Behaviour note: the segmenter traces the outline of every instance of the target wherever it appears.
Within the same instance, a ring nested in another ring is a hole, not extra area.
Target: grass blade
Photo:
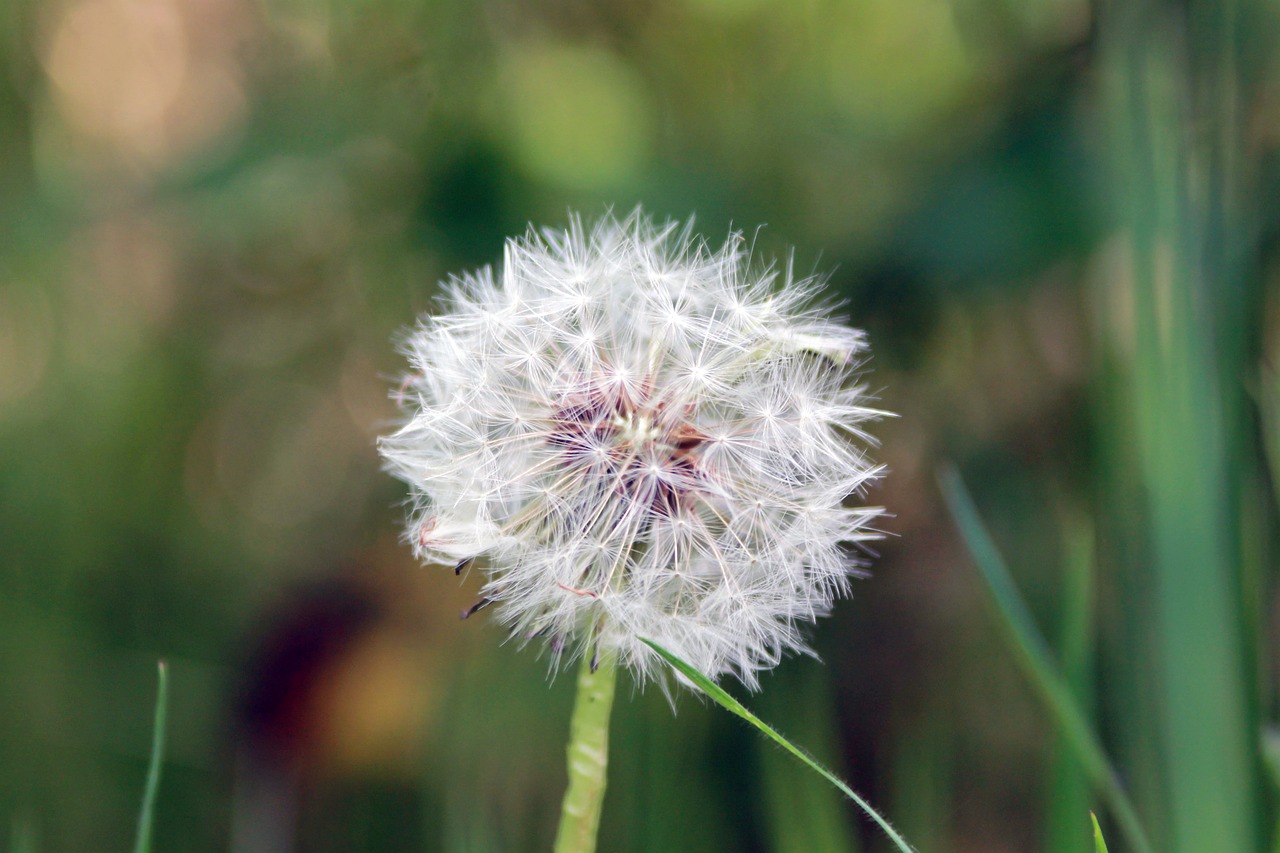
[[[1245,142],[1250,93],[1241,48],[1266,4],[1223,0],[1172,3],[1140,1],[1102,3],[1099,18],[1099,79],[1109,122],[1117,235],[1122,261],[1104,285],[1121,297],[1111,302],[1115,332],[1110,369],[1118,380],[1115,412],[1104,428],[1119,457],[1132,459],[1134,505],[1120,535],[1130,537],[1140,561],[1125,568],[1142,591],[1123,603],[1128,620],[1141,632],[1135,663],[1150,674],[1150,710],[1126,702],[1116,720],[1135,748],[1147,752],[1141,767],[1150,819],[1163,852],[1259,851],[1264,805],[1255,743],[1260,719],[1257,652],[1267,647],[1250,608],[1262,609],[1264,579],[1245,549],[1269,540],[1271,530],[1248,525],[1244,484],[1256,468],[1254,428],[1247,418],[1242,395],[1262,305],[1259,230],[1252,208],[1259,195],[1253,144]]]
[[[1076,701],[1086,718],[1091,718],[1094,704],[1093,645],[1095,566],[1092,523],[1074,513],[1068,513],[1063,522],[1065,546],[1061,591],[1061,618],[1057,647],[1061,670]],[[1080,831],[1080,816],[1089,811],[1094,801],[1093,787],[1074,752],[1059,734],[1053,747],[1046,812],[1046,853],[1088,853],[1093,845]]]
[[[134,853],[150,853],[155,810],[164,752],[168,697],[167,674],[167,664],[161,660],[158,664],[158,681],[151,752],[143,799],[139,815],[137,834]]]
[[[766,847],[773,853],[807,853],[818,850],[828,853],[857,853],[861,850],[842,795],[772,744],[760,739],[758,749],[761,795],[768,840]],[[817,760],[829,766],[837,752],[838,722],[835,718],[835,704],[828,677],[817,667],[793,667],[773,674],[768,687],[759,697],[758,710],[807,745],[807,751]]]
[[[1108,853],[1107,847],[1095,814],[1091,812],[1090,815],[1092,823],[1093,829],[1095,849],[1095,853]]]
[[[757,717],[729,694],[692,666],[651,640],[642,639],[669,664],[713,700],[734,714],[745,720],[819,774],[853,801],[879,826],[902,853],[914,853],[913,849],[885,819],[839,778],[815,761],[802,750]]]
[[[1103,749],[1054,660],[1047,643],[1037,628],[1029,610],[1019,594],[1007,567],[979,517],[968,492],[954,467],[948,466],[939,471],[939,482],[954,519],[980,571],[1000,617],[999,623],[1020,665],[1050,712],[1062,738],[1076,753],[1084,770],[1103,797],[1132,848],[1139,853],[1152,853],[1153,848],[1132,804],[1110,764]]]

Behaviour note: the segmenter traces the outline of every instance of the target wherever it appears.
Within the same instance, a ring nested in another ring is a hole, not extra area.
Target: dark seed
[[[483,597],[461,613],[461,619],[466,619],[493,603],[493,599],[487,597]]]

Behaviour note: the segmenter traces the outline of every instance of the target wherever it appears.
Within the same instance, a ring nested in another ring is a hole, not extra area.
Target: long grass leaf
[[[829,853],[857,853],[860,849],[842,794],[770,743],[759,740],[761,788],[764,816],[769,838],[768,849],[774,853],[808,853],[819,850]],[[772,676],[769,687],[759,697],[759,711],[779,723],[785,718],[785,727],[792,735],[803,741],[814,758],[829,765],[836,754],[836,734],[838,727],[829,681],[817,667],[796,667]]]
[[[1128,621],[1141,631],[1134,667],[1150,672],[1150,708],[1120,704],[1117,724],[1144,755],[1145,797],[1162,852],[1259,851],[1264,807],[1255,738],[1260,721],[1255,650],[1263,647],[1251,609],[1261,608],[1263,575],[1245,549],[1268,538],[1243,511],[1243,485],[1258,465],[1242,393],[1261,298],[1256,225],[1250,207],[1259,196],[1243,135],[1249,96],[1237,45],[1263,4],[1221,0],[1171,4],[1141,1],[1103,3],[1099,17],[1099,75],[1109,115],[1117,237],[1125,257],[1105,286],[1125,295],[1113,304],[1117,334],[1112,365],[1121,381],[1117,415],[1104,427],[1116,449],[1136,462],[1128,527],[1139,558],[1130,567],[1136,593],[1122,603]]]
[[[1107,846],[1103,837],[1096,815],[1090,812],[1090,814],[1093,830],[1095,849],[1095,853],[1108,853]]]
[[[1093,692],[1094,554],[1092,523],[1072,512],[1064,521],[1065,551],[1058,647],[1058,656],[1063,674],[1083,713],[1089,715],[1093,706]],[[1093,847],[1080,831],[1080,816],[1090,810],[1094,797],[1091,782],[1081,768],[1076,754],[1058,737],[1050,770],[1046,822],[1046,852],[1051,853],[1085,853]]]
[[[164,754],[168,699],[167,664],[161,660],[158,664],[158,680],[151,752],[143,799],[139,815],[136,841],[134,849],[135,853],[150,853],[152,840],[155,806],[157,798]]]
[[[734,714],[745,720],[828,781],[853,801],[879,826],[902,853],[914,853],[913,849],[900,835],[891,824],[840,779],[771,727],[757,717],[721,688],[692,666],[651,640],[643,639],[646,644],[652,648],[669,664],[713,700]]]
[[[1010,573],[993,541],[980,520],[971,498],[955,468],[948,465],[939,471],[938,480],[954,519],[981,573],[1000,618],[999,623],[1017,660],[1052,716],[1060,734],[1076,753],[1085,772],[1103,797],[1133,849],[1139,853],[1151,853],[1153,848],[1132,804],[1091,727],[1054,660],[1048,645],[1017,590]]]

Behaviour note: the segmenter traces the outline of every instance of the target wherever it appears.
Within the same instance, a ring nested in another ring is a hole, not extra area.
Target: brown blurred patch
[[[129,166],[137,174],[148,174],[209,145],[238,128],[248,108],[236,48],[251,30],[250,5],[239,0],[208,0],[198,3],[169,0],[81,0],[53,6],[45,17],[42,62],[50,82],[54,109],[74,141],[87,144],[77,152],[89,162],[111,167]]]

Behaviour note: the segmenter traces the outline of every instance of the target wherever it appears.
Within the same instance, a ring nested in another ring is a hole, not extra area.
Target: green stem
[[[564,798],[553,853],[593,853],[596,848],[597,833],[606,785],[609,722],[616,681],[616,666],[612,656],[601,653],[596,658],[589,652],[584,655],[578,676],[576,700],[570,726],[570,739],[567,747],[568,785]]]

